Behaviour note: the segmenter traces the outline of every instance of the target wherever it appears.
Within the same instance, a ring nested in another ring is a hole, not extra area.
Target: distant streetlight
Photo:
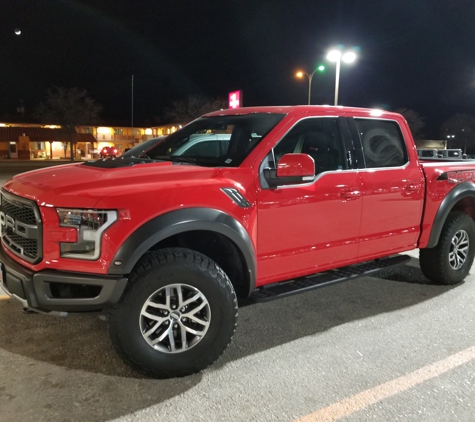
[[[339,50],[332,50],[327,54],[327,59],[331,61],[336,62],[336,70],[335,87],[335,91],[334,106],[338,105],[339,78],[340,74],[340,65],[342,60],[347,63],[350,63],[356,60],[356,53],[350,51],[343,53]]]
[[[448,148],[450,144],[449,143],[450,140],[452,140],[452,145],[455,137],[455,135],[447,135],[447,141],[445,146],[447,150],[447,148]]]
[[[321,72],[326,68],[322,65],[320,65],[310,74],[300,71],[296,73],[296,75],[297,77],[302,78],[304,75],[307,76],[308,80],[308,105],[310,105],[311,95],[311,85],[313,76],[317,70]]]

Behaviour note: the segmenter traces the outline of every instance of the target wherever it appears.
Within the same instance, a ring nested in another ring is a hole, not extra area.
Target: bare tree
[[[35,111],[34,116],[43,123],[56,124],[61,126],[61,130],[64,135],[64,141],[70,144],[71,161],[74,161],[74,136],[77,126],[90,125],[99,122],[99,114],[102,110],[102,107],[89,97],[86,91],[75,88],[67,89],[59,87],[54,87],[48,91],[47,96],[45,101],[39,104]]]
[[[172,102],[172,107],[165,110],[167,117],[171,119],[174,123],[185,124],[199,117],[204,114],[221,109],[227,108],[228,105],[226,99],[219,98],[211,100],[198,96],[190,96],[185,100]]]
[[[411,130],[413,136],[415,140],[423,139],[424,135],[422,131],[425,125],[424,119],[419,113],[412,109],[404,108],[399,108],[394,111],[404,116]]]
[[[461,114],[456,114],[448,119],[441,127],[441,136],[448,141],[446,146],[449,148],[461,148],[464,154],[474,154],[475,150],[475,117],[469,114],[459,113]]]

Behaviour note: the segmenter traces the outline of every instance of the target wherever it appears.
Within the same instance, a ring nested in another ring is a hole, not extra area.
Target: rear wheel
[[[237,299],[233,288],[228,278],[218,265],[204,255],[190,250],[178,248],[171,248],[149,253],[142,258],[131,275],[131,282],[121,301],[109,311],[109,327],[111,339],[115,348],[124,361],[139,371],[158,378],[182,376],[197,372],[207,367],[221,355],[231,340],[237,323]]]
[[[433,248],[420,250],[420,263],[421,269],[424,275],[431,280],[439,284],[451,285],[461,282],[468,275],[474,259],[475,253],[475,223],[471,217],[464,213],[458,212],[453,212],[448,216],[441,233],[438,245]]]

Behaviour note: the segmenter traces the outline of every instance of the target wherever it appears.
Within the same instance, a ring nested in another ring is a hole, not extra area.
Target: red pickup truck
[[[123,359],[135,369],[156,377],[182,376],[201,370],[219,358],[231,340],[237,323],[238,299],[270,300],[364,275],[411,259],[401,253],[419,247],[421,270],[434,283],[455,284],[466,278],[475,254],[475,163],[467,161],[420,160],[408,126],[402,115],[378,110],[317,106],[243,108],[219,111],[203,116],[144,150],[121,158],[69,164],[20,174],[7,181],[1,191],[0,286],[28,310],[42,313],[107,312],[112,344]]]

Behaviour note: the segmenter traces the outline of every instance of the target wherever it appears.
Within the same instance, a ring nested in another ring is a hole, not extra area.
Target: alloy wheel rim
[[[452,269],[459,270],[463,266],[467,259],[469,250],[469,238],[468,233],[464,230],[460,230],[456,232],[451,241],[450,249],[449,254],[449,263]]]
[[[210,325],[211,319],[211,309],[208,301],[202,292],[195,287],[184,284],[172,284],[159,289],[149,296],[142,307],[139,319],[140,329],[143,337],[150,346],[163,353],[179,353],[190,349],[197,345],[204,337]]]

